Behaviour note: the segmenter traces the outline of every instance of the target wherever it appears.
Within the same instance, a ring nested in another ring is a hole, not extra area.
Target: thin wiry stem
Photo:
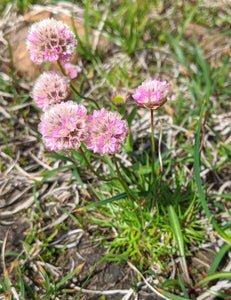
[[[113,155],[113,161],[115,165],[118,176],[120,179],[120,181],[124,188],[127,194],[131,199],[135,201],[137,200],[135,196],[130,190],[125,180],[125,179],[120,171],[118,164],[117,159],[114,153]]]
[[[80,146],[79,150],[85,162],[93,174],[95,174],[99,180],[106,181],[108,182],[114,180],[120,180],[119,177],[115,177],[107,178],[98,174],[94,169],[91,164],[87,157],[86,157],[85,153],[81,147]],[[69,156],[72,161],[75,161],[73,162],[78,163],[70,156]]]
[[[151,116],[151,138],[152,146],[152,150],[151,171],[152,171],[151,176],[151,185],[152,187],[155,181],[155,149],[154,132],[154,122],[153,113],[153,109],[150,110]]]
[[[70,83],[71,89],[81,98],[83,99],[91,102],[95,104],[93,105],[95,105],[97,109],[100,109],[99,105],[97,103],[94,99],[87,97],[84,96],[79,93],[77,89],[76,89],[72,83],[71,81]],[[61,61],[57,61],[58,64],[60,69],[63,74],[63,75],[67,76],[66,75],[65,71],[61,63],[59,62]]]
[[[82,148],[80,147],[79,149],[82,156],[87,165],[90,169],[98,178],[100,180],[106,181],[119,180],[122,185],[124,188],[126,192],[128,197],[135,201],[136,201],[136,198],[130,190],[126,183],[125,179],[124,178],[119,169],[116,157],[117,156],[113,155],[113,161],[115,165],[118,176],[118,177],[105,178],[105,177],[98,174],[93,168],[91,164],[85,154]]]

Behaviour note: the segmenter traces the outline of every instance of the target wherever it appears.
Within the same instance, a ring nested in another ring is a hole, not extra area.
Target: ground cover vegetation
[[[0,135],[0,226],[1,258],[0,299],[229,299],[231,286],[231,273],[230,250],[231,246],[230,215],[231,184],[230,175],[231,162],[230,59],[230,5],[209,1],[87,1],[72,2],[17,1],[13,4],[3,1],[1,5],[2,20],[0,24],[2,51],[0,85]],[[27,45],[28,69],[33,70],[33,74],[18,64],[20,52],[15,51],[12,27],[14,21],[16,30],[26,27],[23,44]],[[69,16],[69,28],[60,19],[64,12]],[[69,63],[76,51],[77,57]]]

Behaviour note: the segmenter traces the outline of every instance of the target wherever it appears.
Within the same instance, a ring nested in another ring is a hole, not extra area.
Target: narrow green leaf
[[[62,154],[58,153],[57,153],[53,152],[55,153],[50,153],[48,156],[55,159],[55,160],[68,161],[72,162],[72,160],[68,157]]]
[[[226,299],[227,300],[230,295],[230,293],[226,293],[218,292],[210,290],[208,290],[209,293],[218,297],[218,299]]]
[[[168,289],[170,288],[174,288],[174,290],[177,286],[177,289],[180,285],[178,280],[174,279],[168,279],[164,281],[162,285],[163,288],[168,288]]]
[[[190,298],[181,297],[165,291],[160,289],[159,288],[159,292],[163,294],[165,296],[172,300],[187,300]]]
[[[178,279],[182,290],[185,298],[190,299],[190,298],[187,292],[183,282],[178,272]]]
[[[117,195],[106,199],[98,202],[95,202],[91,204],[84,207],[79,208],[75,211],[81,211],[92,208],[97,207],[104,206],[106,204],[111,203],[113,202],[127,197],[127,195],[124,191],[124,193],[121,193]]]
[[[224,244],[220,250],[216,255],[213,261],[209,271],[208,274],[209,275],[213,274],[216,270],[224,256],[231,248],[231,246],[227,244]]]
[[[75,178],[76,180],[84,191],[86,192],[86,190],[84,186],[83,182],[80,176],[77,168],[74,168],[72,174]]]
[[[198,10],[198,8],[202,1],[200,1],[196,4],[198,5],[195,5],[189,14],[185,22],[184,23],[180,32],[176,39],[177,39],[178,43],[180,39],[181,39],[184,32],[189,23],[191,22],[194,16]]]
[[[133,121],[137,111],[137,110],[136,106],[135,108],[133,108],[131,112],[127,118],[127,123],[128,121],[129,126],[131,126],[131,122]]]
[[[84,267],[85,263],[84,261],[83,263],[76,267],[72,272],[68,274],[55,285],[57,286],[55,286],[57,290],[70,279]]]
[[[40,265],[39,264],[38,268],[40,272],[44,278],[45,281],[43,281],[44,284],[47,292],[51,291],[51,286],[50,282],[49,277],[46,272],[44,268]]]
[[[182,233],[179,221],[173,206],[171,205],[169,205],[167,209],[168,209],[169,218],[172,230],[176,240],[178,246],[180,257],[181,255],[182,261],[182,267],[187,280],[188,284],[190,284],[190,279],[189,277],[187,265],[185,257],[184,246],[184,242]]]
[[[19,278],[20,292],[20,296],[23,298],[21,299],[25,299],[25,287],[23,278]]]
[[[44,183],[47,179],[52,177],[56,175],[56,173],[62,170],[75,168],[75,165],[73,164],[69,165],[68,165],[56,168],[56,169],[46,171],[41,174],[43,176],[44,176],[42,180],[41,179],[41,183]]]
[[[164,33],[167,38],[174,49],[175,52],[177,56],[178,60],[181,64],[187,68],[188,68],[188,66],[186,58],[184,52],[182,48],[179,44],[180,43],[169,34],[168,33]]]
[[[89,35],[89,12],[90,0],[87,0],[85,5],[84,16],[84,23],[85,35],[85,39],[87,47],[90,48]]]
[[[77,218],[71,213],[65,209],[61,207],[57,206],[57,208],[61,211],[65,213],[73,220],[75,224],[80,225],[80,224]]]
[[[216,273],[209,275],[208,276],[204,278],[195,285],[195,286],[199,286],[203,285],[203,284],[213,280],[224,278],[231,279],[231,272],[220,272]]]
[[[231,201],[231,194],[221,194],[219,195],[214,195],[210,198],[214,199],[217,198],[221,198],[230,199]]]
[[[31,287],[30,287],[26,281],[24,281],[24,284],[26,288],[27,292],[30,296],[31,298],[31,300],[36,300],[34,293],[34,292]]]
[[[19,253],[15,252],[11,251],[13,252],[5,252],[4,255],[5,257],[10,256],[15,256],[15,257],[19,256]]]
[[[40,213],[44,213],[43,212],[42,208],[41,208],[36,195],[37,185],[36,183],[33,187],[32,191],[34,199],[35,204]]]
[[[2,291],[6,290],[6,286],[3,280],[0,278],[0,291]]]
[[[168,208],[169,218],[171,226],[174,236],[175,236],[179,251],[181,257],[183,257],[185,256],[184,249],[184,242],[180,226],[179,221],[177,217],[176,213],[172,205],[169,205]]]

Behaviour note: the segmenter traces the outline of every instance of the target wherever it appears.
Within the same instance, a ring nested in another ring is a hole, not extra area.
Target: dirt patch
[[[20,253],[22,250],[22,241],[23,241],[25,237],[25,233],[29,227],[29,223],[27,218],[18,216],[13,216],[9,219],[1,220],[0,223],[0,241],[3,242],[6,238],[6,245],[5,252],[15,252]],[[0,272],[4,271],[0,267]],[[8,259],[9,263],[9,260],[12,261],[12,259]]]

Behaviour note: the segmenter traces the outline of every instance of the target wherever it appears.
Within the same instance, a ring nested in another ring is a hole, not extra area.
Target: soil
[[[105,261],[99,262],[104,257],[106,249],[98,244],[92,242],[88,233],[85,232],[76,246],[61,252],[55,254],[52,265],[58,269],[62,275],[59,279],[60,279],[66,275],[72,270],[82,264],[84,264],[79,273],[71,278],[71,280],[62,288],[77,289],[83,288],[84,292],[79,294],[79,299],[90,300],[105,299],[110,300],[119,300],[123,298],[120,293],[105,296],[103,299],[101,295],[96,295],[95,291],[99,291],[122,290],[120,291],[128,290],[133,287],[136,277],[134,273],[125,261],[119,264],[103,260]],[[20,216],[15,216],[12,218],[1,222],[4,224],[0,224],[0,240],[3,241],[6,239],[5,253],[10,252],[15,252],[19,253],[23,251],[23,245],[22,243],[25,239],[25,234],[29,229],[29,225],[28,218]],[[157,300],[161,299],[151,292],[149,289],[145,288],[145,290],[139,289],[136,294],[136,298],[132,297],[129,299],[152,300]],[[4,261],[6,269],[9,270],[14,260],[14,257],[6,256]],[[37,282],[32,280],[30,284],[31,288],[36,292],[37,288]],[[71,299],[75,293],[73,291],[66,299]],[[0,263],[0,273],[3,273],[3,265]],[[27,272],[31,272],[34,276],[32,269]],[[25,298],[29,300],[31,298]]]

